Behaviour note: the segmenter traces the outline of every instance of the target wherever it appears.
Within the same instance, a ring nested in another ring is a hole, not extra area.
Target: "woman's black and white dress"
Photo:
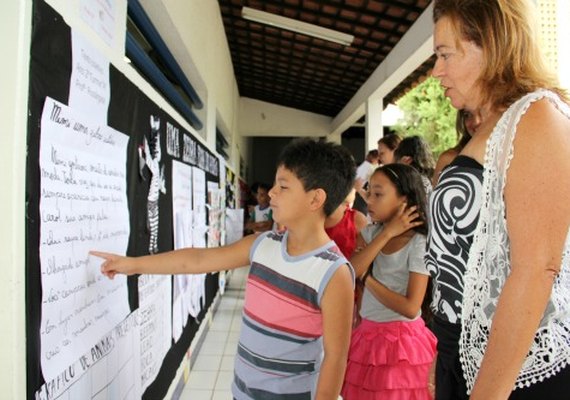
[[[432,328],[438,339],[438,355],[436,377],[437,399],[468,399],[467,391],[459,362],[458,344],[461,330],[460,321],[464,285],[463,280],[467,261],[481,206],[481,193],[483,177],[483,166],[471,158],[460,155],[442,172],[438,185],[434,189],[430,198],[429,219],[429,231],[427,242],[426,265],[433,279],[433,295],[432,308],[434,315]]]

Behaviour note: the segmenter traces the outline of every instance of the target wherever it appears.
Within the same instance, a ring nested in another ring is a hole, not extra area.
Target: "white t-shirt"
[[[361,179],[364,183],[368,182],[369,179],[372,174],[378,165],[377,164],[373,164],[366,160],[360,164],[356,171],[356,179]]]
[[[270,206],[268,206],[263,209],[261,209],[259,205],[256,205],[253,212],[252,218],[254,222],[263,222],[267,221],[272,220],[272,210]]]
[[[426,250],[426,236],[416,233],[404,247],[393,253],[389,254],[379,253],[376,257],[373,264],[372,274],[374,278],[393,291],[403,295],[406,295],[410,271],[424,275],[430,275],[424,263],[424,257]],[[368,289],[365,289],[363,294],[360,312],[361,317],[376,322],[403,321],[409,321],[411,320],[398,313],[388,308],[378,301]],[[372,224],[365,227],[361,232],[363,238],[368,244],[380,233],[383,227],[379,224]],[[415,319],[421,315],[421,310],[416,317]]]

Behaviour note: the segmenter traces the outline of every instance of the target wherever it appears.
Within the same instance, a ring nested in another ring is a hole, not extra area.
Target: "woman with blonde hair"
[[[434,48],[437,58],[433,71],[455,108],[467,110],[477,118],[478,127],[460,154],[442,174],[430,200],[430,220],[426,260],[434,285],[432,308],[435,316],[433,328],[438,338],[438,355],[435,370],[435,391],[437,399],[566,399],[570,392],[570,240],[570,120],[570,109],[566,95],[544,65],[533,28],[532,5],[526,0],[434,0]]]

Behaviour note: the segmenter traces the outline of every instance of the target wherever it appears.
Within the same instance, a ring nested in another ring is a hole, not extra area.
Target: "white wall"
[[[2,271],[0,282],[0,374],[1,399],[22,399],[26,397],[25,282],[25,186],[28,80],[32,9],[32,0],[11,0],[0,2],[0,44],[5,62],[0,63],[0,86],[2,90],[0,117],[2,124],[0,155],[2,162],[0,209],[3,217],[0,226],[0,264]],[[231,137],[237,137],[237,124],[238,94],[217,1],[213,0],[151,0],[168,13],[150,15],[152,21],[161,17],[171,35],[167,41],[178,41],[174,53],[181,63],[184,71],[189,74],[208,107],[205,123],[206,143],[215,152],[215,123],[217,118],[222,119]],[[175,118],[178,123],[200,139],[199,135],[124,59],[124,50],[126,18],[126,0],[115,0],[118,12],[115,29],[118,45],[110,47],[87,26],[79,16],[80,0],[47,0],[64,18],[67,24],[79,31],[123,73],[152,100]],[[237,150],[230,164],[236,172],[239,168],[239,155]],[[238,136],[233,147],[247,148],[246,143]],[[174,24],[180,26],[180,31],[173,30]],[[162,35],[166,29],[163,25],[159,30]]]
[[[326,136],[330,133],[332,118],[317,114],[298,110],[269,103],[249,98],[241,97],[240,100],[238,129],[241,135],[245,137],[250,136],[308,136],[317,137]]]
[[[9,399],[24,399],[26,379],[25,348],[25,185],[27,102],[29,58],[29,47],[31,28],[31,0],[14,0],[0,3],[1,24],[0,44],[5,62],[0,63],[0,86],[2,90],[0,117],[2,124],[0,155],[2,162],[0,208],[2,219],[0,226],[0,263],[2,274],[0,281],[0,375],[1,398]]]

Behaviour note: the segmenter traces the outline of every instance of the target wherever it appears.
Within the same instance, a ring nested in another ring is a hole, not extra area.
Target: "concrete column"
[[[339,133],[335,133],[334,135],[330,135],[325,137],[325,140],[329,142],[335,143],[340,145],[342,141],[342,135]]]
[[[383,98],[374,98],[370,97],[366,102],[365,127],[365,154],[370,150],[377,148],[377,142],[383,135],[382,117],[383,103]]]

